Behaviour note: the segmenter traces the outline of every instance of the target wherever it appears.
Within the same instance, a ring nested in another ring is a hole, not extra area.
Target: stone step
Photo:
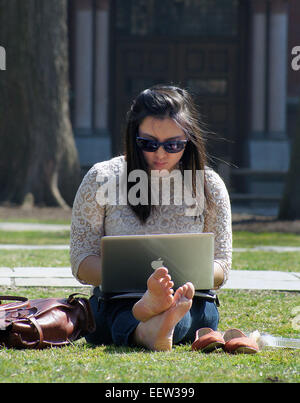
[[[27,286],[56,287],[86,287],[76,280],[73,276],[70,267],[16,267],[14,268],[0,267],[0,285],[5,286],[18,286],[23,287]]]

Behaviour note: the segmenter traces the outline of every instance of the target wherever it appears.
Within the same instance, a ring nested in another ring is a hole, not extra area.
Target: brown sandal
[[[229,353],[238,353],[253,354],[258,352],[259,348],[256,342],[248,337],[241,331],[238,329],[229,329],[223,335],[225,342],[224,350]]]
[[[223,348],[225,344],[224,338],[223,338],[221,333],[217,331],[215,331],[210,328],[201,328],[196,331],[196,335],[195,340],[192,345],[192,350],[197,351],[199,350],[203,352],[210,352],[218,348]]]

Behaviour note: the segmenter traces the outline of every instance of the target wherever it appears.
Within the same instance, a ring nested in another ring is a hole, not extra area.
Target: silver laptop
[[[101,238],[102,265],[102,281],[101,290],[105,293],[134,293],[145,292],[147,285],[147,280],[156,268],[163,266],[167,267],[174,283],[174,288],[176,289],[188,281],[193,283],[196,290],[208,290],[213,288],[214,280],[213,270],[214,264],[214,234],[210,233],[186,233],[184,234],[165,234],[143,235],[105,236]]]

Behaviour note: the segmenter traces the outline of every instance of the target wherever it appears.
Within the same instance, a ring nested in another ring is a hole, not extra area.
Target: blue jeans
[[[120,346],[134,346],[132,336],[139,322],[132,314],[132,306],[136,303],[137,299],[121,299],[106,301],[101,301],[98,305],[98,298],[94,295],[89,299],[96,323],[96,331],[86,336],[87,343],[98,345],[105,345],[114,344]],[[194,342],[196,330],[203,327],[209,327],[216,331],[219,320],[219,312],[214,302],[208,301],[201,298],[194,298],[192,307],[177,324],[174,329],[173,342],[174,344]]]

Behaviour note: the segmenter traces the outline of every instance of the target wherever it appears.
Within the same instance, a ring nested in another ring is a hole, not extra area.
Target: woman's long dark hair
[[[196,170],[203,170],[207,164],[207,156],[205,144],[205,132],[201,127],[199,121],[199,113],[191,96],[186,90],[174,86],[158,85],[141,92],[133,102],[131,107],[127,115],[127,125],[125,135],[125,157],[127,164],[127,168],[128,176],[131,171],[138,169],[148,171],[146,162],[144,158],[143,153],[136,144],[136,137],[138,132],[139,126],[146,117],[150,116],[158,119],[171,118],[184,132],[188,140],[185,150],[181,159],[180,169],[182,173],[186,170],[192,170],[192,178],[193,194],[196,195]],[[128,201],[131,208],[143,223],[147,220],[151,212],[150,192],[148,192],[149,201],[147,205],[133,205]],[[212,203],[206,184],[204,179],[204,192],[206,203],[206,208],[210,208]],[[128,190],[135,184],[128,182]]]

